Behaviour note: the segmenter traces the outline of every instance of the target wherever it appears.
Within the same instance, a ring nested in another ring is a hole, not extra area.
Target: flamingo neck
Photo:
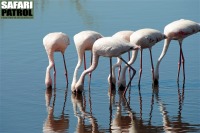
[[[121,67],[119,66],[123,63],[122,62],[120,58],[117,58],[117,63],[116,64],[112,66],[112,78],[115,79],[116,79],[115,71],[116,67]]]
[[[54,64],[54,60],[53,53],[49,53],[48,56],[49,60],[49,64],[46,70],[45,83],[47,88],[52,87],[52,81],[50,73],[51,68],[53,68]]]
[[[97,65],[98,65],[99,55],[98,56],[95,52],[93,55],[92,65],[88,68],[89,69],[84,70],[80,77],[75,86],[76,89],[80,89],[78,88],[83,89],[83,85],[85,76],[89,73],[90,73],[96,69]]]
[[[117,58],[117,63],[116,64],[112,66],[112,83],[115,84],[116,84],[116,78],[115,71],[116,67],[121,67],[119,66],[123,63],[122,62],[120,58]],[[110,84],[110,73],[108,77],[108,81]]]
[[[155,78],[154,81],[154,83],[156,79],[158,82],[159,78],[159,66],[161,61],[166,54],[171,40],[172,39],[168,38],[166,40],[165,38],[163,49],[161,54],[159,58],[158,59],[155,71],[154,78]]]
[[[84,52],[79,49],[80,48],[77,48],[78,60],[78,62],[75,68],[72,82],[71,87],[72,92],[75,88],[75,85],[77,81],[77,79],[78,71],[81,66],[83,58]]]
[[[72,79],[71,89],[74,90],[75,85],[77,81],[77,77],[78,69],[80,68],[82,61],[80,58],[79,60],[74,71],[73,80]]]
[[[120,77],[118,82],[118,86],[121,86],[121,84],[124,88],[126,85],[126,70],[128,67],[128,65],[125,65],[122,70],[122,73]],[[127,63],[130,65],[132,65],[135,61],[137,57],[138,54],[138,50],[133,50],[132,52],[132,56],[129,62]]]
[[[45,82],[46,88],[48,88],[52,86],[52,81],[50,73],[50,69],[52,69],[48,66],[46,70]]]

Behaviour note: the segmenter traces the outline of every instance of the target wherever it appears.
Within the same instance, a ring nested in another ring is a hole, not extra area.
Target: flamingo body
[[[77,76],[78,70],[81,66],[84,55],[85,57],[85,52],[86,50],[90,50],[91,52],[94,43],[96,40],[103,37],[100,33],[93,31],[83,31],[81,32],[80,32],[74,36],[74,41],[76,48],[78,56],[78,62],[75,68],[72,82],[71,87],[74,88],[75,84],[77,81]],[[86,65],[85,68],[86,70]],[[84,64],[86,64],[85,62]]]
[[[130,50],[131,50],[132,46],[128,43],[120,39],[115,39],[111,37],[105,37],[96,41],[94,46],[93,47],[93,53],[95,53],[99,56],[110,57],[117,57],[126,52]]]
[[[70,43],[69,38],[65,33],[59,32],[53,32],[55,33],[50,33],[46,35],[43,39],[43,44],[47,53],[49,61],[49,65],[46,70],[46,72],[45,83],[47,88],[52,86],[52,80],[50,75],[50,71],[54,66],[54,76],[56,72],[55,68],[54,57],[54,52],[61,52],[63,56],[63,59],[65,67],[65,72],[67,73],[65,61],[64,57],[64,53],[66,49]],[[54,84],[55,82],[55,76],[54,78]],[[68,79],[67,80],[68,82]]]
[[[164,29],[164,34],[168,37],[165,40],[162,52],[159,58],[158,59],[156,67],[155,74],[154,84],[157,85],[158,85],[159,75],[159,66],[161,61],[166,54],[167,51],[171,40],[178,40],[180,47],[180,54],[178,66],[178,70],[177,81],[179,80],[179,75],[181,63],[182,60],[183,68],[183,81],[185,81],[185,75],[184,62],[184,58],[182,48],[182,43],[183,39],[189,36],[198,32],[200,32],[200,24],[190,20],[181,19],[176,21],[169,23],[171,24],[166,25]]]
[[[116,33],[111,37],[113,37],[124,40],[128,42],[130,42],[130,37],[133,32],[134,31],[127,30],[123,30],[125,31],[120,31]],[[119,80],[119,75],[120,75],[122,60],[121,62],[120,58],[117,58],[117,63],[116,64],[112,66],[112,75],[113,73],[112,78],[112,84],[116,85],[114,84],[116,84],[116,80],[115,71],[116,67],[120,67],[118,71],[118,78]],[[110,74],[108,77],[108,82],[110,82]],[[129,60],[130,58],[130,52],[128,52],[129,56]]]
[[[137,48],[131,45],[127,42],[123,40],[111,37],[103,37],[105,38],[101,38],[96,41],[95,42],[93,46],[92,53],[93,51],[93,57],[92,64],[89,68],[84,71],[83,72],[80,77],[75,86],[76,91],[78,92],[83,90],[83,86],[85,75],[95,70],[98,64],[98,61],[100,56],[109,57],[118,57],[122,54],[131,50]],[[74,89],[73,91],[75,91]]]
[[[166,36],[164,34],[157,30],[153,29],[145,28],[146,29],[141,29],[134,32],[130,37],[130,42],[131,44],[135,44],[140,47],[141,54],[140,65],[140,73],[139,80],[138,84],[140,84],[140,80],[142,72],[142,50],[146,48],[149,48],[151,60],[152,70],[153,72],[153,63],[152,59],[151,50],[152,46],[153,46],[158,42],[166,38]],[[125,77],[126,70],[128,66],[127,65],[122,69],[122,73],[118,82],[119,89],[121,89],[125,88],[126,84],[126,75]],[[130,65],[134,63],[137,57],[138,50],[135,50],[133,54],[132,55],[131,60],[127,63]],[[152,77],[154,76],[152,72]]]
[[[43,44],[45,48],[45,49],[48,53],[49,54],[55,52],[62,52],[60,53],[64,54],[65,50],[69,44],[69,40],[68,36],[64,33],[60,32],[53,32],[55,33],[50,33],[46,35],[43,39]]]
[[[131,44],[135,44],[141,47],[141,49],[150,48],[156,44],[158,42],[164,39],[165,37],[166,36],[159,31],[154,29],[150,29],[146,28],[147,29],[141,29],[136,31],[130,36],[130,40]]]
[[[175,21],[165,26],[164,31],[164,33],[167,37],[168,38],[172,40],[181,40],[187,37],[200,31],[200,25],[197,23],[190,20],[181,19],[176,21]]]
[[[130,38],[131,34],[135,31],[123,30],[125,31],[120,31],[114,34],[112,37],[117,37],[115,38],[126,40],[128,42],[130,42]]]
[[[75,35],[74,36],[74,41],[77,51],[80,50],[84,52],[84,51],[88,50],[92,50],[93,45],[96,40],[103,37],[100,33],[93,31],[89,31],[89,30],[87,31],[82,31]]]

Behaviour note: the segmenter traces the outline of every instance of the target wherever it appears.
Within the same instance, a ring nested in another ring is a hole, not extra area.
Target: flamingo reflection
[[[53,94],[54,92],[53,99],[52,108],[50,105],[51,100],[52,96],[52,88],[47,88],[46,91],[45,95],[46,105],[47,110],[48,114],[46,119],[43,125],[43,132],[45,133],[58,132],[62,133],[66,132],[69,127],[69,120],[68,116],[66,116],[64,112],[65,108],[66,101],[67,97],[67,90],[66,88],[65,94],[63,106],[61,114],[59,117],[55,117],[54,114],[54,109],[56,97],[56,89],[53,89]]]
[[[182,119],[182,111],[184,99],[184,94],[185,86],[183,83],[182,88],[178,84],[178,106],[178,111],[177,116],[173,116],[171,120],[167,110],[166,104],[162,101],[160,95],[159,97],[159,92],[157,87],[153,89],[153,92],[155,96],[156,102],[158,103],[159,109],[162,115],[163,123],[163,130],[166,132],[181,132],[194,131],[194,132],[198,131],[191,123],[183,122]],[[181,89],[182,89],[182,93],[181,90]]]
[[[147,132],[151,131],[149,129],[157,129],[152,126],[146,125],[145,125],[143,120],[142,117],[142,99],[140,89],[138,89],[139,91],[140,109],[139,117],[138,114],[130,108],[130,99],[127,100],[124,96],[123,98],[123,93],[122,91],[118,91],[119,98],[118,102],[114,102],[116,101],[115,96],[116,98],[115,93],[111,94],[110,95],[110,131],[114,133],[116,133],[126,132],[133,133]],[[116,108],[116,114],[115,112],[114,118],[112,118],[114,109],[112,107]],[[151,130],[152,131],[154,130]]]
[[[89,100],[90,112],[86,112],[86,99],[84,94],[80,94],[74,95],[75,94],[71,95],[71,101],[73,105],[74,115],[76,118],[77,116],[78,122],[76,128],[76,133],[85,133],[89,132],[96,133],[102,132],[104,131],[99,131],[98,126],[97,120],[92,114],[92,104],[90,94],[89,95]],[[86,120],[87,118],[91,124],[92,125],[87,125]]]

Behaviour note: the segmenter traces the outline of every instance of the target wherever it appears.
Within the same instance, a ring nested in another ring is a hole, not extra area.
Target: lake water
[[[109,85],[107,81],[107,77],[109,73],[109,59],[101,57],[97,68],[92,74],[91,83],[86,75],[83,94],[79,96],[72,95],[71,90],[71,83],[74,69],[77,62],[77,55],[73,40],[73,36],[77,33],[84,30],[93,30],[98,32],[105,36],[110,36],[121,30],[137,30],[143,28],[154,28],[163,31],[165,25],[171,22],[182,18],[200,22],[200,0],[185,0],[165,1],[153,0],[150,2],[146,0],[116,0],[61,0],[57,1],[53,0],[39,0],[34,2],[35,7],[34,12],[34,19],[21,19],[17,20],[13,19],[8,20],[4,19],[0,19],[0,133],[15,133],[66,132],[72,133],[73,132],[165,132],[169,131],[176,132],[200,132],[200,57],[200,44],[200,34],[196,34],[186,38],[183,42],[183,48],[185,59],[186,83],[182,85],[182,73],[181,73],[179,86],[176,81],[177,71],[177,64],[179,56],[179,47],[177,41],[172,41],[168,51],[160,66],[160,83],[158,88],[152,88],[151,81],[151,67],[148,49],[143,51],[143,71],[140,88],[137,86],[139,67],[139,55],[133,67],[138,71],[132,82],[131,90],[130,88],[126,95],[126,99],[122,97],[120,91],[109,93]],[[71,42],[65,53],[68,72],[69,72],[69,85],[66,87],[62,57],[60,53],[55,53],[55,61],[57,72],[57,82],[56,89],[49,90],[45,88],[44,80],[46,68],[48,64],[48,59],[42,43],[43,38],[47,33],[60,31],[68,34]],[[153,59],[155,66],[163,46],[163,40],[153,47]],[[86,52],[88,62],[90,59],[90,52]],[[83,70],[83,66],[79,71],[79,76]],[[113,59],[114,64],[117,59]],[[122,56],[126,58],[126,54]],[[89,61],[86,66],[89,66]]]

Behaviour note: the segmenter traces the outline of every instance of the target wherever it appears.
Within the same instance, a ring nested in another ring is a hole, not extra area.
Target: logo
[[[34,4],[33,0],[0,0],[0,18],[3,19],[32,19],[34,16]]]

